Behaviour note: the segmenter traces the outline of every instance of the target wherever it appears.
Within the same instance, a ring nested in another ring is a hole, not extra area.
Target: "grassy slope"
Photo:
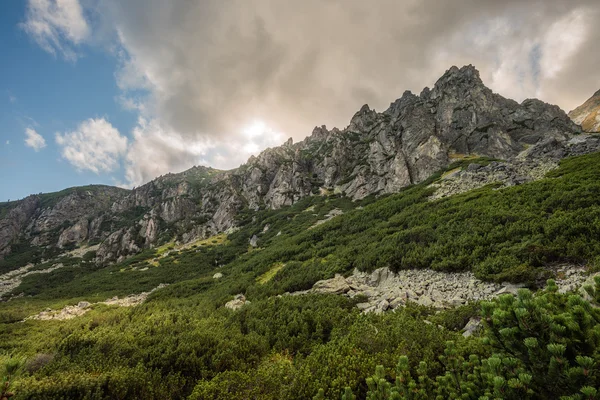
[[[400,194],[354,203],[339,197],[309,197],[286,209],[242,214],[239,223],[244,227],[224,240],[174,251],[154,262],[155,252],[147,251],[121,264],[99,269],[83,262],[46,275],[32,275],[15,291],[26,296],[0,305],[0,352],[24,354],[35,360],[36,354],[53,354],[53,361],[16,384],[24,398],[69,396],[74,398],[90,391],[115,398],[137,396],[183,398],[201,381],[197,393],[226,396],[233,381],[245,385],[242,391],[258,390],[247,377],[259,375],[272,385],[273,398],[308,398],[321,386],[336,394],[348,384],[358,393],[365,393],[364,380],[377,363],[392,367],[400,354],[409,354],[413,360],[429,360],[435,373],[444,340],[457,337],[452,330],[461,327],[474,310],[470,307],[436,315],[425,309],[413,308],[385,316],[360,316],[350,300],[332,296],[290,297],[276,298],[276,294],[308,288],[317,280],[356,269],[370,270],[384,265],[394,268],[434,268],[442,270],[462,270],[472,268],[483,279],[537,279],[545,264],[559,261],[594,262],[600,254],[600,172],[597,167],[600,153],[563,161],[561,168],[542,181],[497,191],[492,186],[429,203],[427,183],[408,188]],[[172,285],[153,294],[147,304],[131,309],[97,306],[85,316],[62,322],[29,321],[25,323],[15,322],[46,307],[55,308],[82,300],[92,301],[149,290],[162,282]],[[242,291],[253,303],[237,314],[222,308],[223,303]],[[312,226],[335,207],[346,213],[320,226]],[[425,315],[451,329],[446,331],[421,323]],[[259,234],[259,248],[250,250],[247,238]],[[216,271],[224,273],[218,281],[211,277]],[[269,398],[264,392],[253,396]]]

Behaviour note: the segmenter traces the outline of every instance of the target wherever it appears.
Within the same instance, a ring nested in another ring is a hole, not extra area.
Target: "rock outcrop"
[[[357,304],[357,308],[366,313],[372,312],[379,313],[405,306],[409,301],[424,306],[438,308],[446,308],[459,306],[474,301],[490,299],[503,294],[516,294],[523,285],[507,283],[498,284],[479,280],[471,272],[455,273],[448,273],[429,270],[404,270],[394,273],[387,268],[380,268],[369,274],[355,270],[353,274],[347,277],[338,274],[333,278],[316,282],[310,290],[291,293],[288,295],[302,295],[310,293],[317,293],[343,295],[352,298],[359,296],[364,297],[366,301]],[[554,272],[555,280],[560,292],[574,291],[593,282],[594,276],[587,276],[585,268],[567,265],[556,268]]]
[[[568,115],[576,124],[580,125],[585,132],[596,133],[600,133],[600,90],[593,94],[593,96],[580,106],[568,113]]]
[[[600,138],[588,136],[577,136],[567,141],[548,140],[519,154],[519,156],[506,161],[492,162],[485,166],[475,163],[468,164],[468,168],[452,171],[430,186],[436,189],[435,193],[431,196],[431,200],[466,192],[492,183],[499,184],[503,187],[513,186],[538,180],[544,178],[547,173],[559,166],[559,161],[564,157],[580,155],[600,151]]]
[[[480,281],[471,272],[459,273],[447,273],[428,270],[403,270],[395,274],[387,268],[380,268],[369,274],[355,270],[353,274],[346,278],[341,275],[337,275],[333,278],[316,282],[311,290],[291,294],[298,295],[309,293],[322,293],[343,295],[353,298],[357,296],[363,296],[367,301],[356,305],[364,312],[382,312],[404,306],[408,302],[413,302],[425,306],[440,308],[446,308],[462,305],[471,301],[489,299],[502,290],[514,290],[509,284],[503,285]]]

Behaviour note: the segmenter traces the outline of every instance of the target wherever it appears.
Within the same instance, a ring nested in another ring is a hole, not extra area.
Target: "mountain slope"
[[[94,208],[83,206],[78,212],[82,218],[63,218],[64,225],[56,232],[66,240],[36,242],[36,231],[26,228],[26,234],[18,237],[14,233],[0,238],[0,255],[7,255],[12,242],[21,241],[27,246],[47,245],[61,248],[67,243],[83,244],[102,240],[97,252],[98,261],[104,262],[122,259],[143,249],[170,241],[187,242],[236,228],[238,215],[246,210],[275,209],[291,205],[308,196],[332,192],[339,193],[355,200],[369,196],[396,192],[409,185],[421,182],[456,159],[472,156],[484,156],[500,159],[511,159],[524,152],[527,157],[537,157],[535,149],[550,142],[559,147],[581,131],[559,108],[534,99],[518,103],[494,93],[484,85],[475,67],[467,66],[462,68],[452,67],[435,84],[432,89],[425,88],[419,96],[406,92],[383,113],[377,113],[366,105],[354,115],[347,127],[342,130],[317,127],[305,140],[295,144],[290,140],[282,146],[266,150],[237,169],[225,172],[199,166],[180,174],[169,174],[115,198],[110,207]],[[29,212],[6,213],[0,224],[21,227],[39,225],[36,218],[53,210],[28,198],[18,205]],[[99,230],[87,235],[83,214],[91,224],[101,221]]]
[[[473,358],[507,356],[506,380],[531,377],[531,386],[542,395],[529,398],[550,398],[576,392],[584,385],[597,387],[600,377],[592,373],[586,381],[574,370],[585,356],[589,365],[599,362],[597,328],[599,295],[585,302],[572,292],[565,295],[550,291],[534,303],[532,294],[522,293],[517,300],[509,294],[481,307],[486,316],[485,341],[463,337],[461,330],[471,318],[477,322],[481,305],[474,302],[455,309],[433,309],[410,302],[392,312],[361,314],[364,298],[315,293],[284,295],[311,287],[319,280],[352,273],[353,267],[366,272],[379,267],[456,272],[470,270],[483,279],[527,281],[534,286],[547,277],[568,282],[573,272],[600,267],[600,169],[600,152],[564,160],[542,180],[505,188],[492,185],[434,201],[431,196],[446,172],[494,163],[488,159],[463,160],[398,193],[354,201],[340,195],[308,196],[289,206],[241,213],[237,222],[241,228],[223,238],[218,237],[184,246],[171,245],[145,251],[113,266],[100,267],[82,258],[65,257],[32,267],[32,274],[23,277],[8,301],[0,302],[0,359],[7,353],[27,356],[26,368],[12,383],[18,399],[72,398],[215,399],[244,398],[269,399],[307,399],[323,388],[328,398],[338,398],[347,386],[362,400],[372,387],[364,383],[380,363],[387,370],[385,377],[393,382],[399,358],[408,356],[413,374],[421,361],[430,367],[419,371],[442,388],[445,379],[435,380],[449,368],[443,357],[465,357],[471,361],[458,363],[458,368],[478,367]],[[510,354],[533,335],[542,353],[551,344],[568,345],[563,360],[560,384],[547,372],[553,361],[545,352],[536,357],[534,368],[527,353]],[[144,303],[127,309],[111,297],[149,292],[163,282],[170,284],[152,292]],[[78,311],[65,320],[26,319],[30,315],[51,315],[66,305]],[[456,377],[479,397],[486,393],[486,382],[472,381],[466,374]],[[493,341],[504,328],[509,328],[509,354]],[[436,295],[432,282],[421,282],[415,296]],[[468,278],[460,282],[464,290],[478,292],[478,282]],[[224,306],[236,296],[243,306],[234,312]],[[512,368],[522,357],[526,374]],[[443,392],[441,398],[462,398]],[[247,240],[256,235],[255,248]],[[391,288],[383,286],[376,289],[386,293]],[[519,390],[518,384],[504,390]],[[510,398],[528,398],[517,393]],[[539,301],[545,308],[533,308]]]
[[[569,113],[569,117],[577,124],[581,125],[585,132],[597,133],[600,132],[600,89],[589,99],[580,106],[570,112]]]

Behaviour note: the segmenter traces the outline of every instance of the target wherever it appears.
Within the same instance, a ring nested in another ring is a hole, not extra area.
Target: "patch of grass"
[[[266,272],[258,277],[256,280],[259,284],[264,284],[270,281],[285,265],[285,264],[280,262],[273,265],[271,269],[270,269]]]

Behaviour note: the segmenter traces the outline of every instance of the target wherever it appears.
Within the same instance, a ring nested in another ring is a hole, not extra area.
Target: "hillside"
[[[97,185],[32,196],[20,201],[0,204],[0,242],[4,257],[0,264],[0,368],[5,367],[2,391],[9,387],[13,399],[430,399],[548,399],[595,399],[600,385],[600,173],[600,136],[583,133],[559,108],[531,99],[519,104],[491,92],[483,85],[474,67],[450,68],[431,90],[404,95],[381,114],[363,106],[344,130],[317,128],[306,140],[267,150],[233,171],[196,167],[182,173],[165,175],[131,191]]]
[[[393,369],[401,355],[409,355],[411,369],[426,360],[430,378],[443,372],[445,363],[438,359],[448,339],[457,343],[456,357],[476,353],[483,359],[499,352],[497,347],[460,334],[468,319],[477,315],[478,301],[439,312],[410,301],[392,313],[361,313],[357,306],[366,299],[364,294],[351,297],[317,292],[278,298],[280,294],[310,289],[316,281],[340,274],[349,275],[354,268],[368,272],[385,265],[393,270],[429,268],[440,271],[473,271],[477,278],[526,282],[534,286],[551,277],[568,284],[571,271],[582,274],[599,269],[600,244],[596,221],[600,218],[599,153],[567,159],[542,180],[499,189],[497,184],[432,201],[430,197],[447,175],[440,173],[397,194],[354,202],[338,195],[308,197],[289,207],[239,215],[239,231],[182,246],[172,244],[144,252],[120,264],[100,268],[85,257],[64,257],[33,267],[20,281],[8,296],[18,295],[0,305],[0,351],[27,356],[26,368],[14,385],[18,398],[133,398],[228,398],[232,395],[254,398],[312,398],[321,387],[331,399],[348,387],[362,399],[371,387],[364,384],[379,363],[385,367],[382,377],[395,376]],[[122,307],[116,302],[99,303],[111,298],[149,291],[164,284],[143,302],[128,300],[132,308]],[[555,296],[535,304],[535,308],[555,304],[544,313],[556,314],[567,297]],[[469,165],[492,163],[479,159],[450,166],[468,173]],[[589,318],[600,318],[595,308],[586,308]],[[478,382],[474,393],[485,393],[485,382]],[[571,333],[561,333],[561,341],[569,343]],[[567,383],[551,390],[572,390]],[[242,306],[237,312],[223,307],[226,302],[232,307]],[[492,325],[481,334],[494,336]],[[60,315],[43,309],[59,310],[68,305]],[[20,320],[40,312],[38,319]],[[576,354],[592,354],[578,347]],[[254,248],[247,238],[255,236]],[[566,317],[558,313],[556,323]],[[499,302],[494,307],[511,307]]]

